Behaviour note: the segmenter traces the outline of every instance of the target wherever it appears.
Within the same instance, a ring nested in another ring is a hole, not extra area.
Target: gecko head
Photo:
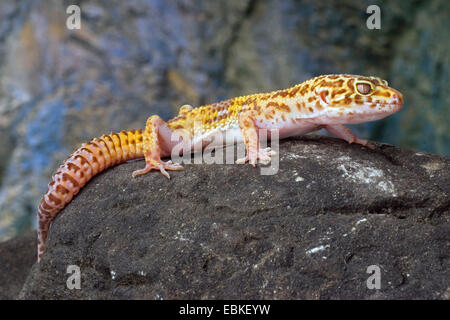
[[[397,112],[403,107],[403,97],[400,92],[388,86],[387,81],[376,77],[369,77],[354,75],[330,75],[316,78],[314,85],[314,93],[325,108],[325,116],[329,117],[330,121],[344,123],[359,123],[377,120]]]

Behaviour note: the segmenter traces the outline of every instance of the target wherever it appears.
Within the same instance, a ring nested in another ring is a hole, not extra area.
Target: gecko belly
[[[241,130],[237,124],[225,130],[220,129],[211,131],[198,136],[199,137],[194,137],[191,143],[191,150],[202,150],[206,148],[211,148],[220,146],[231,145],[244,142],[244,139]]]
[[[303,135],[313,131],[321,129],[319,124],[314,123],[312,119],[293,118],[291,119],[286,119],[286,121],[276,121],[278,122],[270,121],[265,121],[257,122],[257,124],[260,129],[266,129],[268,138],[271,138],[271,131],[277,130],[279,139],[295,136]]]

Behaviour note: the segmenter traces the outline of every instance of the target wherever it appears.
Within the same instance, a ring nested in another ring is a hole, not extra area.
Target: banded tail
[[[104,135],[89,142],[84,144],[79,148],[69,157],[64,162],[59,168],[49,184],[47,190],[40,203],[38,211],[38,262],[40,262],[44,249],[44,245],[47,237],[49,228],[52,221],[56,216],[72,199],[89,180],[94,176],[112,166],[131,160],[143,157],[143,141],[142,130],[134,130],[130,131],[123,131],[119,133],[114,132],[109,135]]]

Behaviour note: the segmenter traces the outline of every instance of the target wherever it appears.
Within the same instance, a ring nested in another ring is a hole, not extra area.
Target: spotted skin
[[[112,166],[132,159],[145,158],[145,167],[132,173],[133,177],[147,173],[152,170],[158,170],[169,179],[168,170],[183,170],[182,166],[171,161],[163,162],[160,158],[169,157],[177,146],[182,146],[180,153],[196,151],[205,147],[205,142],[212,136],[226,133],[227,137],[231,136],[233,142],[244,142],[247,149],[247,156],[237,160],[237,164],[248,162],[254,167],[258,161],[269,162],[275,153],[269,148],[261,149],[259,142],[259,129],[271,130],[277,130],[280,138],[303,134],[323,128],[349,142],[371,147],[368,141],[358,138],[344,124],[354,124],[378,120],[399,111],[403,105],[403,97],[401,93],[389,87],[386,81],[376,77],[369,77],[354,75],[340,74],[338,75],[325,75],[313,78],[288,89],[239,97],[195,108],[188,105],[182,106],[177,116],[165,123],[157,114],[149,117],[144,131],[136,130],[105,135],[82,145],[59,167],[39,205],[38,216],[38,261],[40,261],[51,222],[55,217],[93,176]],[[174,139],[174,132],[178,138]]]
[[[143,157],[144,153],[142,130],[133,130],[131,131],[123,131],[119,133],[113,133],[96,138],[89,142],[84,144],[79,148],[69,157],[64,162],[59,168],[53,177],[46,192],[41,200],[38,210],[38,261],[40,261],[44,250],[44,246],[51,222],[56,216],[72,199],[80,190],[92,177],[110,167],[127,161]]]

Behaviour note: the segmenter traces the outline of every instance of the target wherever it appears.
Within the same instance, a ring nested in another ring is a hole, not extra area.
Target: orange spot
[[[83,147],[79,150],[86,152],[90,154],[93,154],[93,152],[89,149],[85,147]]]
[[[61,204],[61,200],[57,198],[51,193],[48,194],[49,199],[57,205]]]
[[[62,185],[58,185],[56,189],[56,192],[61,193],[63,195],[67,194],[68,193],[70,192],[63,186]]]
[[[327,103],[326,98],[326,97],[328,94],[328,90],[324,90],[326,91],[321,91],[320,94],[320,98],[321,98],[323,102]],[[316,106],[318,102],[319,104],[319,101],[317,101]]]
[[[347,83],[348,88],[352,91],[355,89],[353,87],[354,79],[350,79]]]
[[[282,90],[275,92],[272,96],[272,98],[274,98],[278,96],[285,97],[290,93],[286,90]]]
[[[64,182],[68,180],[72,183],[75,188],[76,188],[80,185],[79,184],[72,176],[67,173],[63,173],[62,178]]]
[[[289,96],[292,97],[294,97],[300,89],[300,86],[298,86],[296,87],[289,92]]]
[[[72,171],[76,172],[80,170],[81,170],[78,166],[71,162],[68,162],[67,165],[68,169]]]
[[[319,101],[317,101],[315,106],[317,110],[322,110],[323,108]]]
[[[307,92],[309,88],[309,84],[304,84],[301,89],[300,92],[301,95],[305,95]]]
[[[45,200],[44,198],[41,203],[42,208],[46,210],[51,210],[52,208]]]
[[[287,113],[291,112],[291,111],[288,105],[283,103],[281,105],[280,103],[279,109],[282,111],[289,112]]]

